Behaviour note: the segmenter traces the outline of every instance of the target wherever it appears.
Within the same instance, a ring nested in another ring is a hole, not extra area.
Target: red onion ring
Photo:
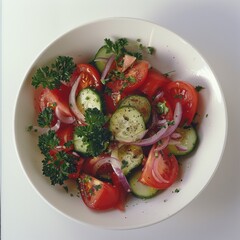
[[[69,97],[69,104],[72,111],[79,121],[83,124],[85,123],[85,119],[84,115],[80,112],[76,104],[76,91],[78,86],[81,79],[81,73],[74,83],[71,90]]]
[[[182,107],[180,103],[178,102],[177,101],[176,106],[174,112],[174,124],[168,127],[167,131],[164,133],[162,137],[166,137],[171,135],[176,129],[180,123],[182,116]]]
[[[121,162],[116,158],[112,157],[108,156],[110,157],[104,157],[95,162],[93,168],[93,174],[96,174],[97,170],[103,165],[107,163],[111,165],[120,182],[123,186],[125,190],[125,191],[129,192],[131,191],[130,186],[127,180],[125,175],[123,173],[121,169]]]
[[[56,124],[53,126],[49,128],[45,127],[44,128],[37,126],[33,126],[32,129],[33,132],[37,132],[41,134],[47,133],[50,129],[51,130],[55,131],[55,132],[59,130],[61,122],[59,121],[61,120],[57,120]]]
[[[62,122],[68,124],[72,124],[75,120],[75,118],[71,116],[67,116],[60,110],[58,106],[55,108],[55,113],[58,119]]]
[[[159,174],[158,165],[160,160],[163,161],[162,158],[163,158],[161,154],[159,152],[157,158],[154,158],[154,161],[152,170],[152,174],[155,180],[159,183],[169,183],[169,181],[168,181],[162,177],[160,173]]]
[[[170,137],[169,136],[161,139],[161,143],[159,144],[158,145],[155,149],[155,150],[153,151],[158,152],[162,150],[167,147],[169,143]]]
[[[113,55],[110,57],[109,58],[102,73],[101,78],[100,80],[103,81],[106,77],[111,67],[113,62],[115,59],[115,55]]]
[[[166,124],[164,124],[160,130],[152,136],[148,138],[143,139],[139,141],[133,142],[131,142],[131,144],[139,146],[147,146],[152,145],[160,140],[163,136],[167,130],[168,129],[168,125]]]

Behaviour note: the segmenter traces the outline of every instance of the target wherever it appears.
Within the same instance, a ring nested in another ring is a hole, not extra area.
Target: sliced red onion
[[[70,107],[72,111],[77,118],[81,123],[85,123],[85,118],[84,116],[79,110],[76,103],[76,93],[79,83],[81,79],[81,73],[74,83],[71,90],[69,97],[69,101]]]
[[[175,132],[171,135],[171,139],[177,140],[181,138],[181,134],[176,132]]]
[[[60,110],[58,106],[55,108],[55,113],[58,119],[62,122],[68,124],[72,124],[75,120],[75,118],[71,116],[67,116]]]
[[[108,163],[109,165],[110,163],[113,169],[113,170],[119,179],[119,180],[123,186],[126,191],[129,192],[131,191],[130,186],[127,180],[125,175],[123,173],[121,169],[121,162],[116,158],[112,157],[108,156],[110,157],[104,157],[95,162],[94,166],[93,167],[93,173],[96,174],[97,170],[103,165]]]
[[[179,144],[177,144],[175,145],[178,150],[183,152],[188,150],[186,146]]]
[[[164,124],[159,131],[152,136],[148,138],[143,139],[139,141],[133,142],[131,142],[131,144],[139,146],[147,146],[152,145],[160,140],[163,136],[167,130],[168,128],[167,124]]]
[[[156,95],[153,102],[154,103],[156,104],[161,97],[163,97],[164,93],[163,91],[159,91]]]
[[[115,59],[115,55],[113,55],[110,57],[109,58],[102,73],[101,77],[101,81],[103,81],[106,77],[111,67],[113,62]]]
[[[159,174],[159,169],[158,167],[159,161],[163,161],[162,156],[159,152],[158,155],[158,156],[154,158],[154,161],[152,170],[152,174],[155,180],[159,183],[169,183],[169,181],[168,181],[162,177],[160,173]]]
[[[158,144],[154,151],[157,152],[161,151],[162,150],[167,147],[169,143],[170,137],[166,137],[161,139],[161,143]]]
[[[57,120],[56,124],[50,128],[45,127],[43,128],[38,126],[34,126],[32,127],[32,131],[35,132],[42,134],[46,133],[50,130],[52,130],[56,132],[60,128],[60,124],[61,124],[60,120]]]
[[[182,116],[182,107],[180,103],[178,102],[177,101],[176,106],[174,112],[174,124],[168,127],[167,131],[164,133],[162,137],[166,137],[171,135],[176,129],[180,123]]]

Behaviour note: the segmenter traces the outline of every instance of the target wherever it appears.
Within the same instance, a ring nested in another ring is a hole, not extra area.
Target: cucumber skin
[[[81,95],[83,92],[84,91],[88,91],[98,99],[98,103],[99,107],[95,106],[91,108],[94,108],[95,107],[101,111],[105,110],[104,109],[104,106],[102,97],[94,88],[88,87],[83,89],[82,89],[77,96],[77,100],[76,98],[77,105],[80,111],[84,113],[85,112],[87,108],[84,108],[83,102],[82,104],[81,101]],[[89,100],[88,100],[86,101],[91,101]]]
[[[98,51],[95,56],[93,61],[95,66],[98,70],[101,74],[102,73],[105,67],[106,63],[106,61],[99,61],[96,59],[101,58],[105,58],[107,59],[113,54],[105,52],[107,51],[105,46],[102,46]]]
[[[126,97],[120,102],[119,107],[119,108],[124,106],[128,106],[135,107],[142,115],[145,123],[147,123],[150,118],[151,114],[151,105],[149,101],[146,97],[139,95],[134,94],[136,95],[131,95]]]
[[[139,177],[140,178],[142,171],[141,169],[137,169],[130,175],[129,180],[129,182],[131,189],[132,194],[138,198],[144,199],[148,199],[154,197],[159,191],[160,190],[146,185],[145,185],[138,181]],[[145,193],[141,192],[144,191]]]
[[[130,145],[122,145],[118,150],[117,158],[121,161],[122,165],[122,169],[123,173],[125,176],[129,176],[137,167],[141,165],[144,158],[144,156],[142,148],[140,146]],[[127,164],[125,167],[123,162],[124,160]]]
[[[187,141],[191,141],[190,144],[189,142],[187,147],[186,144],[183,144],[184,147],[185,145],[188,149],[186,151],[182,151],[178,150],[176,146],[173,144],[169,144],[167,147],[170,153],[174,154],[176,156],[184,156],[189,154],[193,152],[195,149],[197,145],[199,140],[198,135],[196,129],[192,126],[190,126],[186,128],[182,127],[183,128],[178,128],[177,127],[176,132],[182,133],[180,132],[184,133],[185,138],[184,139],[181,139],[180,144],[183,143],[185,143]],[[187,136],[189,139],[186,138]],[[188,135],[192,134],[191,135],[191,136]]]

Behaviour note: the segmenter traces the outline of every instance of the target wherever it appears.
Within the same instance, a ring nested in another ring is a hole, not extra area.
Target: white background
[[[240,73],[240,2],[235,0],[119,0],[13,0],[3,0],[3,23],[2,28],[3,32],[2,87],[2,171],[1,202],[2,240],[39,240],[92,239],[104,240],[109,239],[119,240],[126,239],[176,239],[181,240],[196,239],[232,240],[240,239],[240,134],[239,126],[240,120]],[[175,32],[193,45],[207,60],[215,73],[222,87],[227,104],[229,125],[227,142],[220,166],[210,183],[200,196],[176,215],[156,225],[140,229],[121,231],[99,229],[74,222],[60,214],[47,204],[35,191],[29,183],[22,170],[14,147],[13,124],[14,105],[19,88],[29,67],[38,55],[48,44],[67,31],[82,24],[90,21],[113,16],[120,16],[140,18],[154,22]]]

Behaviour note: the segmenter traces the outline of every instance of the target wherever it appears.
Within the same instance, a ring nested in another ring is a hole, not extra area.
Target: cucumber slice
[[[139,166],[142,162],[144,158],[143,151],[141,147],[140,146],[130,145],[122,145],[118,150],[118,158],[121,162],[121,168],[124,174],[125,175],[129,175],[132,170]]]
[[[98,72],[102,73],[104,69],[108,59],[112,54],[113,53],[107,53],[106,47],[104,46],[102,47],[98,50],[98,51],[95,56],[94,61],[96,68],[100,71]]]
[[[102,111],[102,106],[103,106],[101,98],[97,91],[91,88],[84,88],[86,89],[82,89],[79,93],[76,100],[77,106],[82,113],[84,114],[86,109],[91,108],[96,108],[101,111]]]
[[[128,142],[132,142],[140,139],[141,137],[141,133],[143,133],[146,128],[145,125],[143,118],[141,114],[136,108],[128,106],[124,106],[124,107],[119,108],[115,111],[110,119],[109,128],[116,140],[121,141]]]
[[[139,169],[136,171],[130,176],[129,181],[130,186],[133,194],[137,197],[140,198],[145,199],[153,197],[157,194],[159,190],[155,188],[151,187],[148,186],[140,182],[139,183],[139,179],[142,173],[141,169]]]
[[[177,136],[173,139],[171,139],[170,143],[168,146],[169,151],[176,156],[182,156],[192,152],[197,144],[198,138],[197,133],[194,127],[190,126],[186,127],[180,127],[175,130],[174,135]],[[172,140],[172,144],[171,142]]]
[[[78,136],[75,133],[73,136],[73,143],[75,151],[76,151],[84,155],[87,155],[87,148],[89,146],[82,141],[82,137]]]
[[[131,106],[136,108],[142,115],[145,123],[147,123],[150,117],[151,113],[151,105],[149,101],[146,97],[139,95],[130,95],[122,100],[119,107],[126,106]]]

